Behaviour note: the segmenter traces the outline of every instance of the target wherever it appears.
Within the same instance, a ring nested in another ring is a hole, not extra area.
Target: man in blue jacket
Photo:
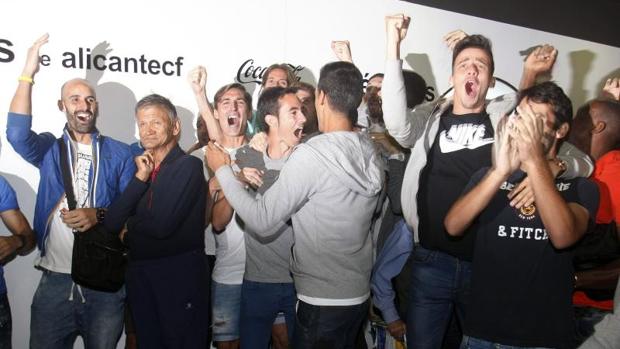
[[[74,210],[68,211],[59,158],[59,148],[55,136],[49,132],[38,134],[32,131],[32,93],[33,79],[39,68],[39,48],[49,40],[47,34],[37,40],[28,52],[25,66],[18,80],[18,86],[10,106],[7,124],[7,138],[13,149],[27,161],[40,169],[41,174],[35,207],[34,228],[41,253],[36,265],[44,272],[33,299],[31,310],[30,348],[72,348],[77,335],[81,335],[87,348],[115,348],[122,330],[125,293],[124,288],[115,293],[100,292],[75,284],[71,277],[73,234],[83,233],[102,220],[107,206],[120,195],[135,173],[135,166],[128,146],[111,138],[101,136],[94,125],[99,111],[94,88],[84,79],[73,79],[66,82],[61,88],[61,98],[58,102],[59,109],[66,114],[67,122],[62,135],[68,151],[77,206]]]

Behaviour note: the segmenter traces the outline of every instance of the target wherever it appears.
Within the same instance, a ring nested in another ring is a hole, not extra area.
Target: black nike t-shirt
[[[421,245],[426,248],[441,251],[463,260],[471,261],[473,250],[474,234],[467,234],[458,238],[449,236],[445,230],[443,222],[445,216],[452,205],[459,197],[470,180],[472,175],[481,168],[491,166],[491,151],[494,138],[494,131],[487,112],[458,115],[454,115],[451,109],[440,117],[439,129],[435,140],[428,155],[428,163],[421,173],[418,197],[419,230],[419,237]]]
[[[482,213],[478,217],[473,227],[476,231],[475,251],[473,259],[470,302],[467,309],[464,333],[470,336],[507,345],[526,347],[543,347],[564,348],[571,347],[574,330],[572,303],[573,279],[574,275],[572,263],[573,253],[569,250],[558,250],[553,247],[539,214],[536,204],[518,209],[510,206],[507,194],[525,177],[525,173],[518,171],[505,181]],[[577,203],[588,210],[591,218],[595,217],[598,204],[598,191],[596,185],[588,179],[579,178],[571,180],[556,180],[556,187],[566,202]],[[487,169],[483,169],[474,175],[470,187],[474,186],[487,173]]]

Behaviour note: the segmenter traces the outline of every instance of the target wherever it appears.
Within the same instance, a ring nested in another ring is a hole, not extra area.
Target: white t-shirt
[[[219,283],[233,285],[242,284],[245,268],[246,251],[244,233],[236,220],[236,214],[233,213],[233,217],[223,232],[219,234],[215,234],[216,258],[215,265],[212,274],[212,279]],[[239,148],[226,149],[229,153],[233,161],[235,160],[236,150]],[[239,171],[238,167],[233,165],[234,171]]]
[[[231,222],[227,225],[225,230],[219,234],[215,234],[216,250],[216,260],[212,276],[213,280],[219,283],[226,284],[241,284],[244,276],[246,251],[245,246],[244,233],[236,220],[236,214],[234,214]]]
[[[71,273],[72,252],[74,239],[72,229],[62,222],[60,210],[68,208],[66,197],[64,196],[59,205],[52,214],[49,233],[47,237],[46,245],[46,254],[40,258],[38,265],[48,270],[61,273]],[[74,168],[73,185],[77,203],[77,208],[90,207],[89,195],[89,177],[92,160],[92,146],[88,144],[75,143],[78,145],[77,152],[77,161]]]

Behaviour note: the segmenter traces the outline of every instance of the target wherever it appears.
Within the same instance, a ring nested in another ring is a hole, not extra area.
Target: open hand
[[[22,72],[22,76],[28,77],[32,78],[39,70],[40,66],[40,58],[39,54],[41,46],[47,43],[50,35],[46,33],[36,40],[32,46],[28,49],[26,62]]]

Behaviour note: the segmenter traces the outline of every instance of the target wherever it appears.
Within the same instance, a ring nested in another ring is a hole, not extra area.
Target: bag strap
[[[65,192],[69,209],[70,210],[74,210],[76,207],[76,201],[73,190],[73,182],[71,174],[69,168],[69,161],[66,146],[64,139],[61,137],[56,140],[60,149],[60,155],[61,171],[62,173]]]

